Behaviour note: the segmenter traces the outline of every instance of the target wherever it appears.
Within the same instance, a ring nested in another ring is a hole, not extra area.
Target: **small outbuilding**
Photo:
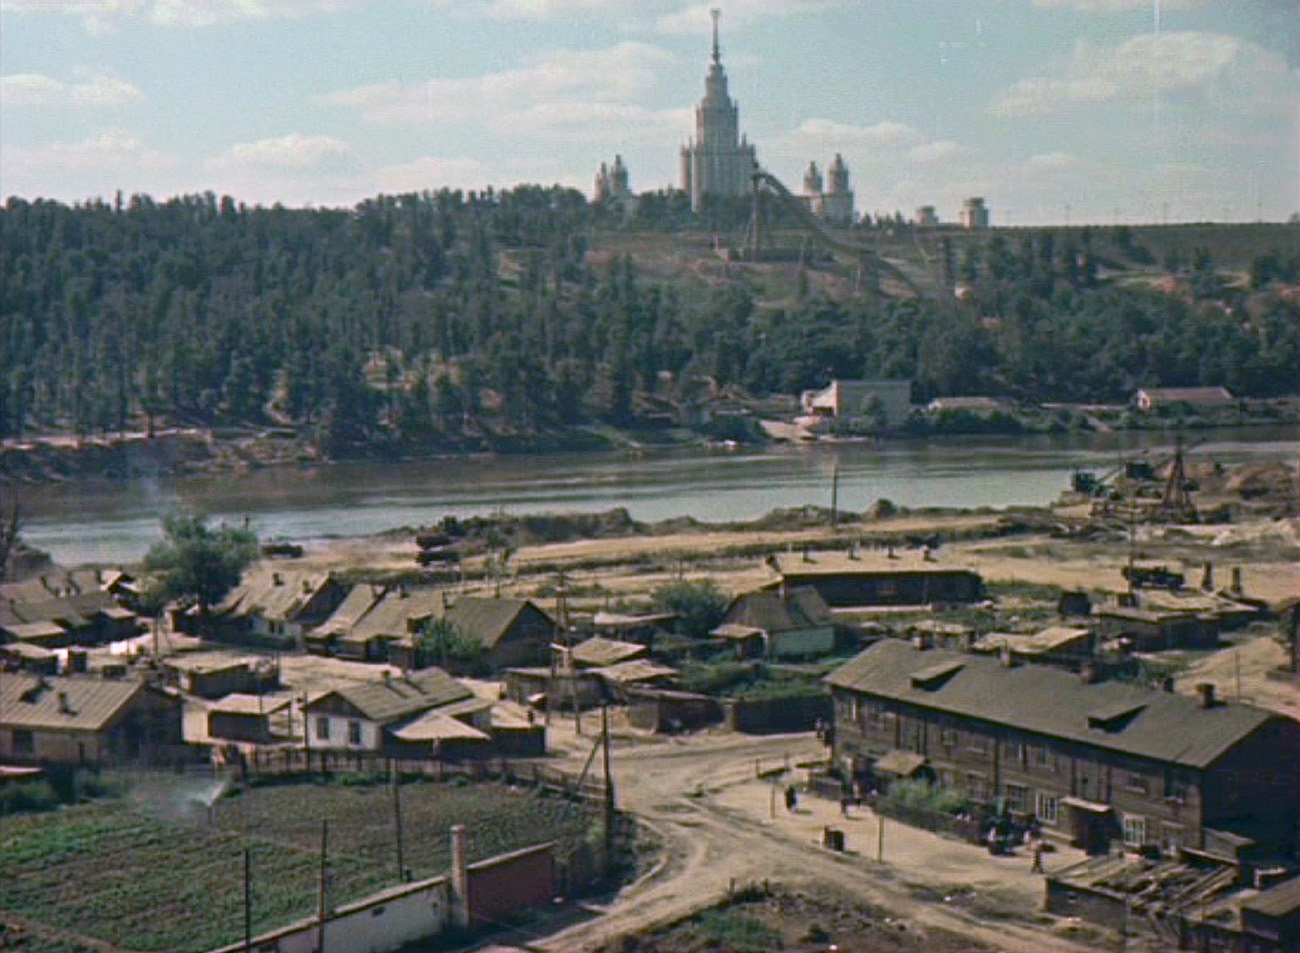
[[[768,558],[768,564],[781,578],[772,586],[783,585],[791,590],[807,586],[814,588],[828,607],[835,608],[887,605],[925,605],[939,603],[972,603],[984,598],[982,576],[968,568],[948,565],[926,558],[925,552],[910,552],[898,555],[873,551],[850,555],[831,553],[782,554]]]

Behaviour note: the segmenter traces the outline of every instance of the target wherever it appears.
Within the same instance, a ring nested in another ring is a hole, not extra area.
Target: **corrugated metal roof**
[[[101,731],[115,721],[145,688],[144,683],[136,680],[111,680],[90,676],[68,677],[47,677],[0,673],[0,719],[6,726],[40,730]]]
[[[994,659],[937,650],[923,651],[899,639],[887,639],[870,647],[826,677],[829,684],[930,709],[1165,762],[1204,767],[1278,715],[1238,703],[1220,703],[1206,710],[1195,698],[1112,681],[1088,684],[1076,675],[1041,666],[1005,667]],[[941,683],[927,688],[914,687],[912,677],[944,663],[961,663],[961,668]],[[1089,727],[1089,715],[1123,710],[1136,712],[1131,718],[1108,722],[1113,728]]]

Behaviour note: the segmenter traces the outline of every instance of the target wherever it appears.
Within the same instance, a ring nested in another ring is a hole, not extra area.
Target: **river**
[[[67,566],[88,562],[123,563],[138,560],[159,536],[159,516],[179,508],[195,509],[219,519],[248,520],[263,538],[283,537],[295,540],[369,534],[396,527],[432,524],[445,514],[464,516],[494,512],[599,511],[622,505],[638,520],[651,521],[685,515],[711,520],[749,519],[781,506],[830,505],[832,474],[838,464],[840,509],[860,511],[881,497],[905,507],[999,507],[1049,504],[1067,487],[1072,468],[1109,469],[1121,453],[1149,447],[1148,457],[1160,462],[1173,442],[1168,433],[1128,433],[888,442],[878,447],[860,444],[770,447],[758,450],[650,453],[636,457],[611,453],[511,456],[257,471],[240,475],[88,481],[26,489],[23,498],[26,539]],[[1295,460],[1295,428],[1200,431],[1192,460],[1210,459],[1225,463]]]

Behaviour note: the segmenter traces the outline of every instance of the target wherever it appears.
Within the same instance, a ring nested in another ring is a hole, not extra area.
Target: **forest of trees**
[[[1294,392],[1300,376],[1300,305],[1276,291],[1277,282],[1296,281],[1297,261],[1275,254],[1255,259],[1248,288],[1226,288],[1207,252],[1191,249],[1164,264],[1187,289],[1185,294],[1120,287],[1098,276],[1107,257],[1133,265],[1145,252],[1122,227],[1009,237],[996,231],[963,247],[952,265],[970,294],[961,301],[846,299],[804,293],[780,303],[764,302],[742,277],[716,286],[647,279],[627,257],[590,265],[591,237],[619,221],[572,189],[522,187],[508,191],[426,193],[376,198],[351,209],[250,208],[210,194],[156,202],[145,196],[79,205],[11,199],[0,213],[0,437],[52,427],[83,434],[181,424],[251,424],[293,427],[331,454],[380,445],[435,444],[488,426],[500,432],[535,433],[596,421],[630,426],[644,395],[654,394],[686,407],[724,389],[762,395],[823,385],[830,376],[912,378],[919,396],[980,393],[1053,400],[1122,400],[1138,385],[1224,384],[1243,396]],[[675,228],[690,216],[666,194],[647,204],[629,227]]]

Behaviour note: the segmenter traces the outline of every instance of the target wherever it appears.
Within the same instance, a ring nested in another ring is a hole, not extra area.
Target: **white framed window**
[[[319,740],[330,740],[330,720],[328,716],[318,716],[315,721],[316,727],[316,738]]]
[[[1125,815],[1123,822],[1123,831],[1124,843],[1129,846],[1143,846],[1146,842],[1146,817],[1137,815]]]
[[[1055,825],[1058,821],[1058,800],[1057,796],[1038,791],[1036,799],[1035,812],[1037,819],[1043,823]]]
[[[1028,751],[1030,762],[1034,767],[1052,769],[1054,766],[1051,750],[1045,745],[1031,745]]]
[[[1125,786],[1127,790],[1143,794],[1149,794],[1149,786],[1148,777],[1138,772],[1130,771],[1126,773]]]
[[[956,746],[958,737],[957,732],[954,728],[944,726],[941,730],[941,744],[945,747],[951,748]]]

